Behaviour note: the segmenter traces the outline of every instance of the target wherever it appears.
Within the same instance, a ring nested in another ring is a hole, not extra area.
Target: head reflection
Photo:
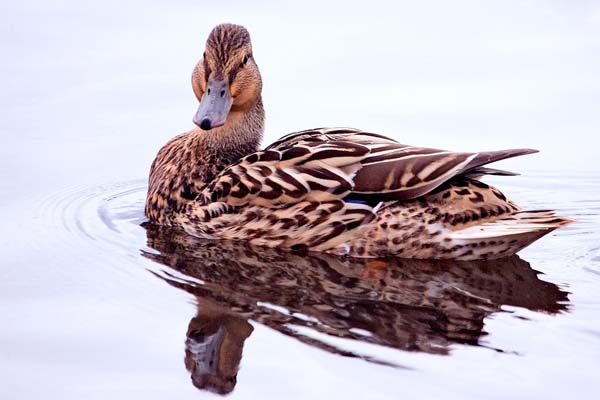
[[[185,344],[186,351],[185,360],[186,367],[191,374],[193,384],[198,388],[221,394],[228,394],[234,389],[237,379],[237,375],[242,355],[243,344],[245,340],[251,333],[253,329],[246,319],[229,313],[212,302],[198,298],[198,313],[190,322],[187,333],[187,338]]]
[[[546,313],[557,313],[566,309],[567,294],[555,285],[538,278],[539,273],[518,256],[492,261],[445,261],[390,259],[346,259],[324,254],[299,255],[274,249],[252,248],[240,243],[203,241],[169,228],[146,226],[148,245],[159,253],[144,252],[145,256],[197,280],[176,279],[165,269],[159,276],[167,282],[194,295],[198,300],[198,313],[190,323],[186,345],[186,364],[196,387],[223,394],[231,392],[235,385],[244,342],[253,331],[247,320],[253,320],[310,345],[333,353],[388,365],[385,361],[321,340],[322,334],[385,346],[396,349],[449,355],[451,345],[457,343],[484,346],[484,319],[506,304]]]

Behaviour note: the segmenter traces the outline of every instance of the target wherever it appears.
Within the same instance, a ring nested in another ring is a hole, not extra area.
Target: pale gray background
[[[97,210],[110,194],[142,184],[157,150],[171,137],[190,128],[197,103],[190,86],[190,75],[212,27],[221,21],[247,25],[254,41],[254,54],[263,74],[267,125],[266,143],[291,131],[320,126],[351,126],[390,135],[406,143],[460,150],[535,147],[543,153],[508,161],[501,167],[529,173],[526,177],[497,180],[509,195],[513,184],[531,183],[530,192],[517,191],[517,200],[530,207],[557,207],[563,215],[576,216],[582,221],[527,249],[524,257],[549,280],[572,292],[573,310],[560,318],[515,308],[486,319],[486,343],[518,353],[507,356],[477,347],[455,345],[451,358],[377,348],[370,350],[414,369],[400,372],[354,359],[341,358],[296,342],[259,324],[245,346],[238,387],[230,398],[341,398],[518,398],[592,396],[598,394],[598,259],[596,210],[597,179],[582,180],[577,192],[560,187],[574,176],[595,176],[600,170],[598,155],[600,116],[600,2],[579,0],[334,2],[316,1],[64,1],[22,0],[0,2],[0,181],[0,398],[207,398],[192,386],[183,364],[183,344],[188,322],[196,311],[189,296],[164,284],[145,270],[153,267],[138,255],[146,237],[136,221],[122,221],[120,236],[100,225]],[[141,219],[144,191],[140,191],[135,214]],[[545,198],[550,182],[557,182],[554,198]],[[370,347],[356,341],[343,346]]]
[[[117,172],[122,179],[144,177],[158,148],[171,137],[192,127],[191,119],[197,104],[190,87],[190,72],[203,50],[205,38],[215,24],[228,21],[246,25],[252,34],[254,54],[263,74],[267,124],[265,143],[291,131],[320,126],[350,126],[387,134],[407,143],[461,150],[535,147],[543,153],[505,164],[518,170],[599,171],[598,153],[600,118],[600,2],[579,0],[515,1],[359,1],[222,2],[208,1],[43,1],[3,2],[0,8],[0,45],[2,49],[0,107],[0,131],[5,144],[0,150],[2,170],[10,179],[32,180],[29,168],[37,168],[48,179],[71,183],[75,180],[110,180]],[[69,174],[76,167],[78,178]]]

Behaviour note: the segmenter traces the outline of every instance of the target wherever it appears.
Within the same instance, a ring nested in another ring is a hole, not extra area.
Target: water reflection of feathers
[[[484,319],[505,305],[516,306],[547,313],[557,313],[566,309],[567,294],[552,283],[542,281],[528,263],[516,256],[493,261],[445,261],[402,259],[347,259],[325,254],[300,255],[269,248],[253,248],[239,242],[213,241],[200,240],[170,228],[146,225],[148,245],[159,253],[144,252],[145,256],[192,278],[195,282],[173,278],[167,271],[159,275],[169,283],[198,297],[198,315],[192,319],[188,332],[186,362],[196,385],[220,393],[229,393],[233,388],[244,341],[252,331],[248,318],[309,344],[337,354],[362,358],[375,362],[379,361],[335,346],[318,339],[318,335],[305,335],[306,328],[318,333],[406,350],[448,355],[451,343],[477,344],[484,333]]]

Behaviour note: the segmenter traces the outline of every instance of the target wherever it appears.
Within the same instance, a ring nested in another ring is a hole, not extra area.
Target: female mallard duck
[[[263,132],[264,114],[261,96],[262,83],[260,73],[253,57],[249,33],[241,26],[225,24],[215,27],[209,36],[204,54],[192,73],[193,90],[200,103],[193,121],[198,127],[171,140],[160,150],[151,167],[145,213],[152,222],[180,227],[194,236],[205,238],[244,240],[256,245],[312,250],[361,257],[395,256],[417,258],[486,259],[511,255],[570,220],[555,216],[554,212],[546,210],[523,211],[496,189],[477,180],[484,174],[513,175],[507,172],[484,167],[487,163],[536,152],[530,149],[524,149],[471,153],[445,151],[404,145],[384,136],[348,128],[316,129],[289,134],[262,150],[257,151]]]

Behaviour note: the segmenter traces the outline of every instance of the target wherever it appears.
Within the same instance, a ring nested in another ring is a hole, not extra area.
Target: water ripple
[[[486,321],[492,315],[517,308],[550,315],[559,315],[569,310],[568,294],[563,287],[540,279],[540,273],[519,257],[494,261],[466,262],[402,260],[396,259],[374,260],[348,259],[319,254],[298,255],[273,249],[256,249],[239,243],[204,241],[189,236],[177,230],[145,224],[143,215],[146,179],[87,187],[70,187],[38,201],[35,214],[52,233],[54,253],[66,252],[75,245],[90,257],[119,254],[132,261],[126,268],[117,264],[113,269],[132,277],[132,267],[151,273],[170,285],[191,294],[198,304],[197,314],[190,321],[186,344],[186,364],[197,366],[191,372],[194,381],[205,388],[224,393],[232,390],[230,366],[239,364],[244,342],[251,334],[252,328],[247,321],[254,321],[305,344],[341,356],[358,358],[374,364],[405,368],[390,351],[420,352],[449,356],[456,345],[479,346],[508,354],[519,353],[509,347],[497,348],[486,341]],[[578,222],[526,250],[546,272],[550,271],[567,284],[600,277],[598,234],[600,202],[593,195],[600,180],[588,177],[577,180],[544,179],[537,176],[498,184],[525,208],[557,208],[561,214],[577,218]],[[582,267],[561,270],[552,263],[558,256]],[[532,323],[531,316],[512,312],[514,325]],[[548,185],[562,186],[562,191],[549,191]],[[210,367],[215,363],[225,369]],[[48,244],[36,243],[41,249]]]

